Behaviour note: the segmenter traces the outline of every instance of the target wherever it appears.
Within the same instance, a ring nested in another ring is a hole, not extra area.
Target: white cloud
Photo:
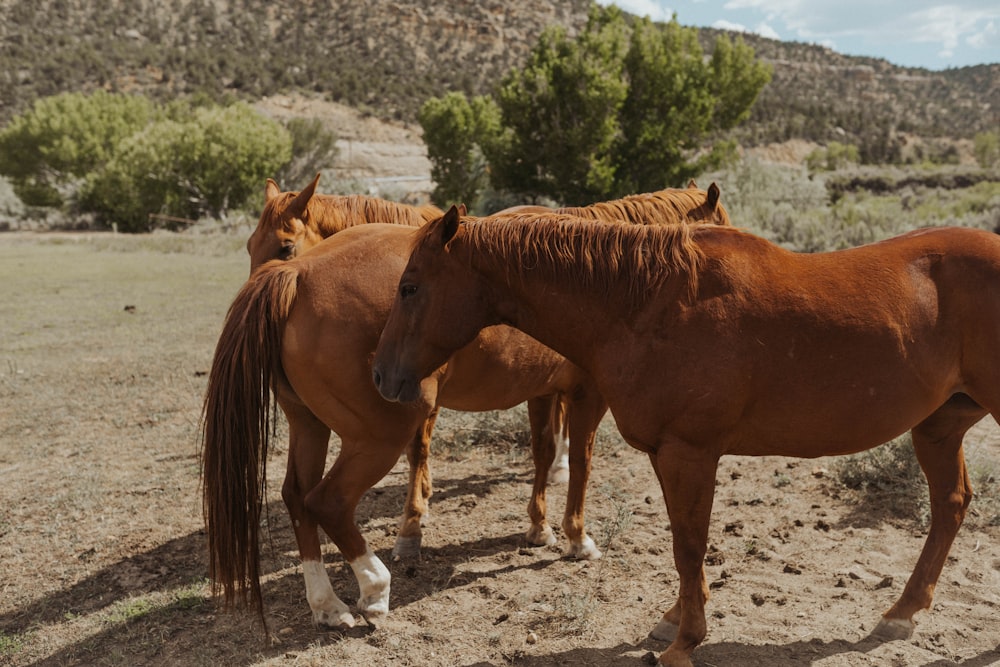
[[[642,17],[647,16],[654,21],[670,21],[674,11],[656,0],[615,0],[612,2],[600,2],[604,5],[615,4],[621,9],[629,13]]]
[[[781,38],[778,32],[766,23],[760,22],[754,31],[757,34],[763,37],[776,40],[780,40]]]
[[[767,38],[776,39],[780,39],[779,34],[770,26],[763,22],[759,23],[755,29],[748,29],[745,25],[722,19],[715,21],[712,25],[713,28],[737,32],[754,33]]]
[[[748,32],[745,26],[741,24],[735,23],[725,20],[717,20],[712,25],[713,28],[738,32]]]
[[[993,21],[989,21],[983,30],[974,33],[966,38],[966,43],[970,46],[976,49],[983,49],[996,44],[998,39],[1000,39],[1000,32]]]

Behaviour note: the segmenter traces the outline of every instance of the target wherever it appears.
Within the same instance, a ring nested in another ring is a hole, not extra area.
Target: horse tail
[[[214,355],[204,402],[202,426],[202,474],[203,508],[208,539],[209,569],[213,595],[222,590],[226,607],[238,605],[255,609],[263,616],[263,603],[260,585],[259,532],[262,506],[266,496],[266,464],[271,427],[270,393],[283,378],[280,356],[283,328],[296,297],[298,272],[294,265],[283,262],[264,267],[253,274],[237,295],[229,309]]]

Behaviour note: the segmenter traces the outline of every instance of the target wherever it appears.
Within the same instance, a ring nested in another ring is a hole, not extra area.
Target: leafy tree
[[[81,204],[85,210],[94,211],[104,222],[116,222],[124,231],[144,231],[150,228],[149,213],[156,213],[192,219],[205,215],[223,217],[229,208],[242,205],[258,193],[261,183],[291,159],[291,136],[280,124],[262,116],[243,102],[227,107],[210,107],[197,109],[189,120],[161,120],[128,139],[107,166],[89,178]]]
[[[1000,165],[1000,130],[978,133],[974,138],[974,154],[979,165],[984,168],[991,168]]]
[[[17,194],[27,205],[58,206],[86,175],[111,158],[121,143],[149,122],[154,114],[153,104],[144,97],[98,91],[90,95],[67,93],[37,100],[29,110],[14,118],[0,134],[0,173],[10,179]]]
[[[499,109],[491,98],[478,96],[469,101],[463,93],[453,92],[441,98],[430,98],[421,108],[418,116],[432,166],[432,177],[436,185],[431,198],[442,207],[454,203],[466,203],[470,208],[474,205],[487,182],[486,162],[481,145],[497,139],[500,129]]]
[[[543,32],[523,69],[514,69],[504,79],[496,95],[506,135],[503,141],[494,143],[488,152],[494,186],[531,195],[548,196],[565,203],[584,204],[602,198],[615,188],[615,144],[620,132],[619,111],[628,92],[628,84],[623,75],[624,58],[628,47],[628,27],[620,10],[613,6],[606,9],[593,5],[586,28],[576,39],[570,39],[563,27],[552,27]]]
[[[290,135],[292,158],[277,174],[277,180],[290,188],[294,189],[310,181],[316,173],[332,167],[338,153],[336,133],[326,128],[321,120],[314,118],[292,118],[283,125]]]
[[[735,142],[723,140],[723,134],[748,117],[751,106],[770,78],[770,68],[755,60],[753,50],[740,39],[717,38],[711,58],[705,59],[695,28],[681,27],[675,18],[662,25],[643,18],[630,24],[618,8],[593,5],[585,29],[573,39],[559,26],[544,31],[523,69],[513,69],[503,80],[495,95],[500,112],[500,126],[476,122],[475,111],[458,96],[428,102],[425,108],[440,112],[433,119],[439,126],[424,131],[430,157],[450,188],[459,181],[457,173],[473,178],[467,166],[477,144],[487,158],[491,183],[494,188],[576,205],[685,183],[689,178],[723,163],[735,154]]]

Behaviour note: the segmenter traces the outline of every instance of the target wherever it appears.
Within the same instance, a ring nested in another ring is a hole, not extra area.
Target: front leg
[[[663,634],[666,625],[679,621],[676,636],[668,648],[659,657],[660,664],[671,667],[690,667],[690,654],[704,639],[707,633],[705,607],[709,594],[704,572],[704,558],[707,550],[708,530],[711,515],[718,458],[713,452],[706,453],[686,443],[672,441],[660,445],[653,460],[667,507],[672,529],[674,558],[680,581],[680,595],[678,601],[663,617],[653,633]]]
[[[409,466],[409,482],[403,515],[400,520],[399,528],[393,550],[393,556],[400,558],[419,558],[422,537],[422,528],[428,512],[429,500],[432,494],[431,474],[429,469],[430,441],[433,429],[438,413],[438,408],[433,408],[417,428],[407,450],[407,455]]]

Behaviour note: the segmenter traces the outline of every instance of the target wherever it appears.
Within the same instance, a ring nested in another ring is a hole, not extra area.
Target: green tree
[[[746,119],[759,93],[770,79],[770,68],[754,59],[754,51],[739,38],[734,42],[726,37],[717,37],[710,60],[705,60],[696,29],[682,27],[674,16],[669,23],[655,24],[647,19],[638,20],[632,31],[630,47],[625,60],[625,73],[629,82],[629,93],[619,114],[623,131],[617,153],[615,188],[610,194],[620,196],[634,192],[651,191],[670,185],[679,185],[706,170],[718,167],[735,154],[735,144],[721,139],[721,134]]]
[[[505,135],[503,141],[495,142],[487,151],[495,187],[537,196],[544,195],[568,204],[585,204],[601,198],[614,189],[615,145],[620,132],[619,111],[629,89],[623,74],[624,59],[628,46],[628,27],[618,7],[603,8],[593,5],[585,29],[577,38],[571,39],[563,27],[552,27],[543,32],[523,69],[514,69],[503,80],[497,94]]]
[[[259,114],[244,102],[227,107],[197,108],[189,120],[161,120],[129,138],[110,162],[89,179],[81,203],[84,209],[97,213],[102,222],[117,223],[123,231],[147,231],[151,226],[148,214],[155,213],[192,219],[202,216],[224,217],[227,210],[244,205],[259,192],[261,183],[290,160],[292,142],[289,133],[278,123]]]
[[[441,128],[424,135],[434,165],[451,165],[462,174],[477,145],[486,156],[492,187],[574,205],[685,183],[691,177],[722,164],[735,154],[735,142],[724,140],[724,133],[746,118],[758,95],[770,79],[770,67],[755,60],[753,50],[740,39],[717,38],[711,58],[706,59],[699,43],[697,29],[681,27],[675,18],[661,25],[642,18],[630,24],[618,8],[592,6],[585,29],[573,39],[560,26],[544,30],[523,69],[513,69],[502,81],[496,93],[501,123],[488,131],[471,120],[441,122]],[[470,112],[458,99],[441,105],[459,116]],[[464,128],[476,128],[471,136],[448,142]],[[442,169],[442,176],[454,176],[448,169]]]
[[[85,176],[110,159],[123,141],[150,122],[154,115],[153,103],[143,97],[97,91],[90,95],[67,93],[37,100],[29,110],[14,118],[0,134],[0,173],[9,178],[17,194],[26,204],[41,206],[60,206]]]
[[[991,168],[1000,165],[1000,130],[993,130],[993,131],[978,133],[974,138],[974,154],[979,165],[984,168]]]
[[[332,167],[338,154],[337,141],[337,134],[327,128],[321,120],[314,118],[291,118],[283,125],[291,137],[291,159],[276,175],[277,181],[290,189],[296,189],[306,184],[319,172]]]
[[[430,98],[421,108],[418,117],[432,167],[431,175],[436,185],[431,199],[441,207],[456,203],[464,203],[472,208],[488,180],[483,145],[496,145],[500,131],[500,112],[494,101],[486,96],[477,96],[470,101],[462,93],[452,92],[441,98]]]

